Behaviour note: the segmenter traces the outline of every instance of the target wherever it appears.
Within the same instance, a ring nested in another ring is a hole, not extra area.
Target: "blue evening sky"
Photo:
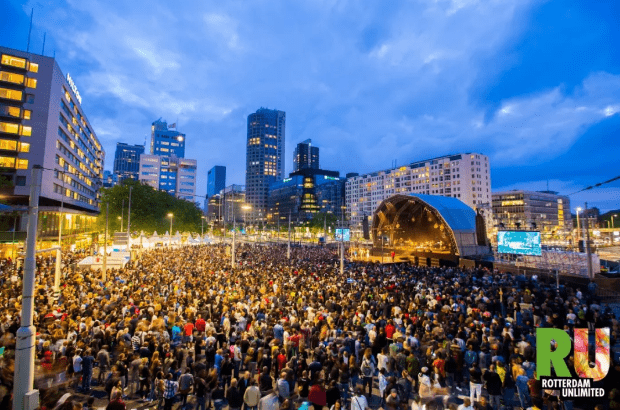
[[[150,123],[161,116],[187,134],[187,157],[198,159],[198,194],[205,195],[207,170],[214,165],[227,166],[227,183],[244,183],[247,115],[262,106],[287,111],[285,172],[291,172],[293,145],[309,137],[320,149],[321,168],[342,172],[370,172],[427,158],[460,152],[479,152],[490,156],[493,191],[518,188],[541,190],[548,188],[566,194],[619,175],[620,125],[620,1],[435,0],[403,1],[307,0],[151,1],[38,0],[24,2],[0,0],[0,44],[25,50],[31,7],[35,9],[30,51],[41,52],[44,32],[47,36],[45,55],[55,55],[64,73],[70,72],[82,96],[84,109],[106,151],[106,168],[111,170],[116,142],[141,143],[150,138]],[[586,202],[603,210],[620,208],[620,182],[570,197],[572,209]]]

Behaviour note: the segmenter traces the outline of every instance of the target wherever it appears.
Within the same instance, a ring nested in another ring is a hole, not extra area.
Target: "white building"
[[[145,154],[141,154],[140,158],[139,175],[139,180],[157,189],[165,191],[178,198],[187,200],[195,203],[197,167],[197,161],[193,159],[179,158],[175,156],[162,156]]]
[[[411,193],[447,196],[457,198],[472,208],[490,208],[491,198],[491,185],[489,161],[487,156],[475,153],[463,153],[415,162],[405,166],[352,177],[347,180],[345,188],[347,216],[353,229],[358,230],[361,226],[364,216],[371,218],[374,211],[381,202],[393,195]]]

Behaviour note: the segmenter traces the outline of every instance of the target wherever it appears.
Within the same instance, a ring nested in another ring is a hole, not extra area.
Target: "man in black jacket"
[[[484,372],[483,378],[486,383],[486,388],[489,395],[489,399],[491,407],[495,409],[500,409],[500,400],[502,396],[502,382],[500,377],[498,373],[496,373],[495,364],[490,364],[488,371]]]
[[[261,397],[263,397],[267,395],[269,391],[273,389],[273,380],[269,373],[268,368],[265,366],[262,371],[261,375],[259,379],[259,386],[261,393]]]

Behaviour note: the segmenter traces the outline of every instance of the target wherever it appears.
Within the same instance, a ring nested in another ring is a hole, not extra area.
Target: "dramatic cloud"
[[[309,137],[321,150],[321,167],[346,172],[368,172],[389,167],[394,159],[400,164],[455,152],[481,152],[491,157],[493,189],[530,186],[549,177],[558,181],[556,191],[578,188],[613,177],[614,168],[584,170],[567,163],[578,158],[571,151],[596,129],[597,150],[581,150],[583,163],[592,163],[598,154],[617,136],[620,113],[620,59],[615,44],[614,5],[593,7],[579,1],[569,11],[562,2],[510,0],[426,0],[403,2],[329,0],[289,2],[285,1],[169,2],[161,0],[142,2],[71,0],[42,4],[35,0],[24,4],[10,3],[18,17],[2,33],[24,32],[32,6],[35,10],[34,39],[47,32],[46,55],[55,50],[61,68],[73,76],[84,98],[84,107],[107,151],[107,168],[111,168],[116,142],[143,143],[153,121],[160,117],[178,123],[187,136],[187,156],[199,160],[198,194],[206,193],[206,171],[215,164],[228,166],[228,183],[244,183],[246,116],[261,106],[287,111],[286,172],[291,169],[294,144]],[[593,194],[592,199],[606,208],[619,208],[618,184],[607,188],[605,198]],[[23,49],[21,36],[8,36],[7,45]]]

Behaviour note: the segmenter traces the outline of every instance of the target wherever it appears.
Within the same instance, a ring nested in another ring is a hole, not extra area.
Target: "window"
[[[17,124],[10,123],[0,122],[0,132],[2,132],[12,134],[18,134],[19,130],[19,125]]]
[[[27,78],[26,81],[26,87],[35,89],[37,85],[37,80],[33,78]]]
[[[29,152],[30,144],[31,143],[21,142],[20,141],[19,147],[19,151],[21,152],[25,152],[25,153]]]
[[[12,73],[3,71],[0,71],[0,81],[8,82],[16,84],[24,84],[24,76],[19,74]]]
[[[3,65],[7,65],[19,68],[26,68],[26,61],[25,59],[3,54],[2,57],[1,62]]]
[[[39,72],[38,71],[38,67],[39,67],[37,63],[34,63],[30,62],[29,65],[29,71],[35,73]]]
[[[17,141],[11,140],[7,140],[1,139],[0,142],[0,149],[3,150],[16,151],[17,149]]]
[[[28,167],[28,160],[26,159],[22,159],[18,158],[17,161],[17,169],[27,169]]]
[[[21,101],[23,95],[22,91],[8,89],[4,88],[0,88],[0,98],[10,99],[12,100]]]
[[[28,120],[32,119],[31,118],[32,111],[30,110],[23,110],[23,119]],[[14,106],[13,108],[15,108]]]
[[[21,135],[24,136],[31,136],[32,132],[32,128],[29,126],[21,126]]]
[[[0,167],[3,168],[14,168],[15,166],[15,158],[9,157],[1,157],[0,155]]]
[[[15,185],[18,186],[25,186],[26,184],[26,176],[17,176],[16,179]]]

